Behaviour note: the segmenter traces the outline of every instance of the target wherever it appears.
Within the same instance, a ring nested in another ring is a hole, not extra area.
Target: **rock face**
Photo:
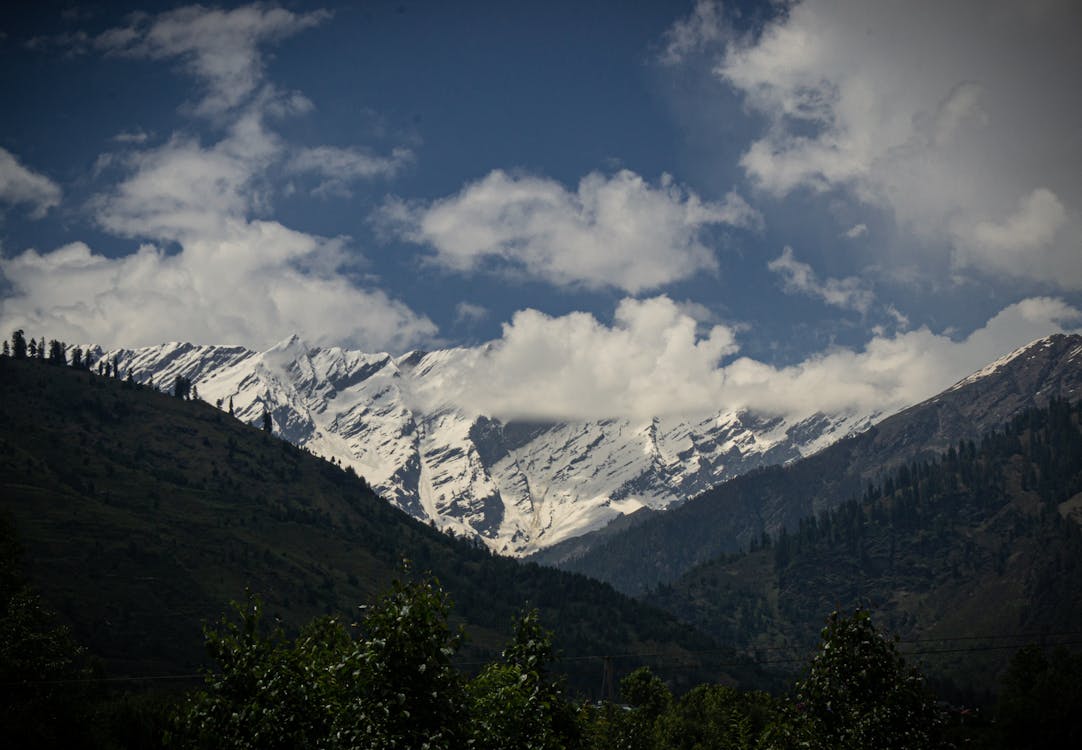
[[[721,482],[760,467],[793,461],[870,427],[882,414],[819,414],[797,421],[739,411],[718,411],[690,419],[658,418],[641,422],[624,419],[555,423],[506,422],[457,408],[440,396],[451,392],[462,362],[479,355],[476,349],[452,349],[395,356],[310,346],[294,336],[261,353],[228,346],[198,346],[180,343],[95,354],[115,360],[124,374],[168,391],[177,375],[190,378],[203,400],[232,407],[237,418],[258,425],[265,409],[271,414],[276,434],[317,454],[353,467],[387,500],[412,515],[481,541],[497,553],[524,556],[602,527],[618,517],[643,509],[659,510],[677,504]],[[882,425],[877,439],[927,446],[931,435],[957,421],[983,430],[1044,393],[1061,393],[1068,384],[1079,384],[1081,338],[1058,336],[1037,342],[987,367],[942,395],[940,411],[902,429]]]
[[[388,501],[416,517],[479,540],[498,553],[521,556],[603,526],[622,515],[641,509],[662,509],[754,468],[793,460],[870,426],[876,414],[818,415],[796,422],[739,411],[719,411],[691,419],[657,418],[641,422],[622,419],[560,423],[505,422],[456,408],[443,399],[464,359],[478,356],[476,350],[454,349],[394,356],[311,346],[294,336],[261,353],[236,347],[177,344],[95,353],[116,361],[124,375],[169,391],[177,375],[191,379],[202,400],[232,408],[239,419],[259,425],[264,409],[271,414],[276,434],[317,454],[353,467]]]

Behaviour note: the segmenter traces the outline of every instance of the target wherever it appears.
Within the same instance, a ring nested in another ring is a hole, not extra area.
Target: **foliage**
[[[277,627],[268,636],[261,626],[263,608],[258,598],[250,597],[244,607],[236,606],[238,621],[223,620],[217,629],[206,632],[207,646],[219,668],[208,673],[205,686],[181,712],[169,742],[181,747],[262,748],[446,748],[465,747],[464,696],[459,675],[449,663],[459,641],[447,626],[449,602],[434,582],[395,583],[371,609],[363,622],[362,636],[356,639],[334,618],[317,618],[290,642]]]
[[[1003,747],[1016,748],[1020,750],[1074,748],[1082,747],[1082,714],[1079,710],[1082,705],[1082,654],[1073,654],[1060,647],[1048,654],[1036,644],[1020,649],[1013,658],[1005,675],[996,708],[997,726],[1002,735]]]
[[[662,746],[676,750],[749,750],[759,746],[760,737],[771,723],[777,720],[777,711],[774,700],[767,693],[739,690],[730,686],[716,685],[700,685],[682,696],[658,724]]]
[[[332,670],[349,640],[348,635],[337,621],[330,618],[314,620],[291,644],[278,627],[268,635],[262,632],[263,606],[258,598],[250,596],[244,605],[235,605],[238,623],[223,618],[218,628],[205,631],[208,651],[218,665],[218,671],[208,672],[203,690],[193,695],[179,716],[174,732],[167,737],[169,744],[183,747],[258,748],[291,748],[313,747],[327,736],[332,718],[328,711],[340,702]]]
[[[460,676],[451,664],[451,658],[459,648],[462,635],[451,632],[447,622],[451,603],[435,582],[424,580],[415,583],[394,582],[390,590],[372,608],[363,623],[363,638],[339,665],[346,688],[340,711],[334,720],[333,733],[336,747],[355,748],[466,748],[465,698]]]
[[[475,746],[503,750],[552,750],[579,746],[583,741],[580,717],[565,697],[561,681],[550,674],[548,668],[554,657],[551,634],[542,627],[537,610],[529,610],[517,620],[511,642],[503,652],[503,662],[487,664],[467,686],[472,721],[472,740]]]
[[[858,609],[851,617],[842,617],[836,612],[831,614],[823,631],[821,643],[807,677],[797,684],[790,722],[779,722],[771,731],[770,746],[787,747],[795,741],[807,747],[828,749],[896,748],[917,749],[943,746],[943,720],[920,674],[907,666],[892,641],[877,632],[867,611]]]

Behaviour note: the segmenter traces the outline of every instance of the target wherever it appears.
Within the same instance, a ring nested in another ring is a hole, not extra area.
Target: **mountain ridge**
[[[295,334],[261,353],[234,346],[219,347],[178,342],[137,349],[93,350],[139,382],[169,388],[177,375],[191,380],[204,401],[233,405],[236,416],[254,425],[266,410],[282,438],[353,468],[396,507],[447,530],[478,539],[498,553],[521,557],[644,508],[656,510],[677,504],[717,483],[760,466],[792,460],[869,426],[878,414],[817,414],[801,419],[759,415],[745,410],[707,410],[696,418],[656,417],[645,421],[620,418],[574,422],[506,421],[456,408],[446,397],[463,365],[482,355],[468,348],[409,352],[400,356],[309,345]]]
[[[775,534],[863,492],[866,486],[898,465],[920,457],[932,457],[964,439],[974,439],[1028,408],[1046,405],[1051,398],[1078,400],[1082,395],[1082,336],[1058,334],[1035,341],[994,362],[932,398],[894,414],[860,434],[849,436],[810,456],[783,466],[766,467],[725,482],[665,513],[652,515],[622,531],[583,538],[532,556],[531,560],[596,577],[633,596],[676,579],[688,569],[719,555],[744,549],[764,533]]]

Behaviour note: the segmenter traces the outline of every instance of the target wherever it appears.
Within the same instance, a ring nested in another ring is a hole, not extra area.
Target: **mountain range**
[[[178,375],[193,381],[200,399],[232,409],[238,418],[256,425],[268,411],[276,433],[296,445],[355,470],[386,500],[418,519],[435,523],[439,528],[480,541],[497,553],[521,557],[601,527],[622,516],[643,509],[664,509],[753,469],[798,459],[870,426],[881,414],[817,414],[797,419],[720,409],[692,418],[657,417],[639,421],[624,418],[573,422],[505,421],[462,409],[447,397],[466,359],[477,356],[475,350],[453,349],[393,356],[309,345],[294,336],[263,352],[228,346],[200,346],[184,343],[93,353],[115,363],[138,383],[169,389]]]
[[[136,381],[169,389],[177,375],[192,380],[201,399],[232,408],[238,418],[256,424],[267,411],[277,433],[294,444],[353,469],[385,499],[416,518],[481,542],[497,553],[520,557],[540,553],[536,559],[549,563],[567,557],[568,542],[550,554],[545,550],[603,528],[629,515],[674,507],[728,480],[758,468],[789,463],[814,454],[844,438],[864,432],[888,415],[880,411],[786,417],[719,408],[695,416],[551,422],[505,421],[457,406],[452,395],[468,364],[476,371],[477,349],[418,350],[401,356],[310,346],[295,335],[261,353],[236,346],[200,346],[184,343],[94,353],[115,362]],[[1014,400],[999,386],[1003,373],[1025,368],[1028,374],[1016,384],[1019,394],[1039,394],[1050,389],[1067,397],[1074,391],[1058,387],[1041,367],[1079,347],[1078,337],[1057,336],[1029,344],[963,380],[939,398],[958,413],[936,412],[943,436],[954,439],[1002,421],[1033,400]],[[913,415],[879,427],[880,440],[923,445],[925,426],[913,422]]]
[[[598,578],[633,596],[673,581],[691,568],[721,555],[746,549],[765,534],[776,535],[855,497],[895,468],[914,460],[932,459],[962,440],[975,440],[1029,408],[1044,407],[1053,399],[1077,400],[1082,397],[1082,336],[1055,335],[1032,343],[992,363],[938,395],[884,419],[860,434],[849,436],[807,458],[750,472],[713,488],[667,512],[626,520],[616,529],[604,529],[555,546],[536,555],[532,559]]]

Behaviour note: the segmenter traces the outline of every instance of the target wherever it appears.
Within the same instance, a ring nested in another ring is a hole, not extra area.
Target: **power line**
[[[618,654],[592,654],[557,657],[555,662],[582,661],[600,661],[610,663],[619,658],[658,658],[671,661],[669,668],[693,669],[769,665],[808,662],[809,656],[788,658],[748,659],[708,663],[675,663],[696,655],[731,654],[732,650],[709,649],[674,652],[626,652]],[[174,681],[207,677],[207,673],[186,673],[184,674],[61,679],[57,680],[34,680],[0,683],[0,687],[20,687],[32,685]],[[947,641],[1020,639],[1037,636],[1047,638],[1082,636],[1082,631],[1065,631],[1056,633],[1028,634],[1030,633],[912,639],[896,643],[930,643]],[[906,656],[913,656],[985,652],[1018,649],[1020,644],[1002,644],[998,645],[972,646],[953,648],[929,649],[901,652]],[[1082,646],[1081,639],[1045,644],[1049,646]],[[459,666],[473,666],[486,664],[490,661],[467,660],[455,662]]]

